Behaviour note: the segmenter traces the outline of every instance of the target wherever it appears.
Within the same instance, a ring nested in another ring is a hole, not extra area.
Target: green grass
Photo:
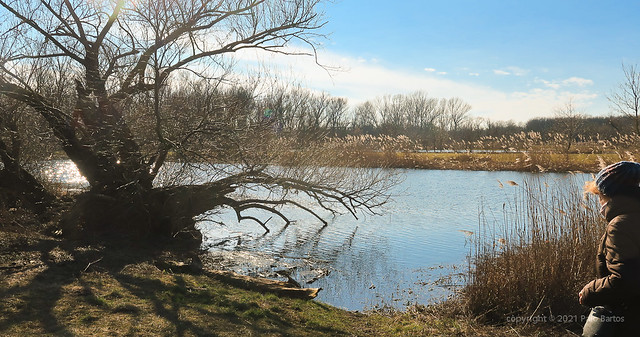
[[[335,336],[368,335],[367,331],[377,331],[384,335],[383,327],[391,318],[380,316],[351,313],[313,301],[296,300],[234,288],[202,275],[173,274],[153,269],[143,275],[100,272],[83,273],[76,279],[69,279],[61,283],[44,285],[45,280],[26,282],[19,281],[11,286],[5,285],[3,289],[7,299],[3,304],[0,328],[2,335],[18,336],[33,335],[70,335],[88,336],[97,334],[104,335],[167,336],[182,335],[243,336]],[[32,310],[16,304],[20,298],[25,299]],[[28,291],[10,291],[17,289],[31,289]]]

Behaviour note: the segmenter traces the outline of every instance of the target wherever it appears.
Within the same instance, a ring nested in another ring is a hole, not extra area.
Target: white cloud
[[[529,72],[529,70],[523,69],[519,67],[514,66],[510,66],[506,68],[506,69],[514,75],[517,76],[524,76],[528,74]]]
[[[572,77],[562,81],[563,84],[568,86],[571,85],[576,85],[582,87],[586,86],[593,85],[593,81],[592,80],[576,77]]]
[[[527,75],[529,72],[529,70],[523,69],[519,67],[513,66],[509,66],[502,69],[497,69],[493,70],[494,74],[499,75],[506,75],[523,76]]]
[[[553,82],[541,79],[536,79],[535,81],[536,83],[540,83],[547,87],[554,89],[559,89],[561,86],[561,84],[556,82]]]
[[[513,120],[517,122],[523,122],[535,117],[552,116],[554,108],[571,98],[586,108],[599,96],[584,90],[583,86],[593,84],[590,80],[574,77],[561,81],[552,82],[539,79],[535,81],[541,86],[525,90],[506,91],[475,83],[458,81],[443,77],[434,77],[424,73],[390,69],[375,59],[366,60],[362,58],[340,55],[326,51],[320,51],[319,58],[320,64],[330,59],[333,63],[328,66],[339,66],[340,71],[329,71],[318,66],[313,57],[289,56],[251,51],[237,52],[239,60],[255,64],[257,57],[272,68],[277,67],[282,71],[281,80],[297,81],[310,88],[317,90],[325,90],[335,96],[346,97],[352,106],[383,95],[423,91],[434,97],[460,97],[472,106],[471,115],[488,118],[495,120]],[[497,74],[503,73],[512,74],[504,70],[493,70]],[[468,73],[472,76],[478,76],[478,73]],[[579,86],[580,91],[572,90]]]
[[[437,70],[433,68],[424,68],[424,71],[429,72],[434,72]]]
[[[446,75],[447,73],[448,72],[440,71],[442,72],[437,72],[438,75]]]
[[[473,76],[477,77],[481,75],[478,73],[472,72],[467,75],[472,76]]]
[[[549,88],[555,89],[559,89],[563,87],[584,87],[593,85],[594,83],[592,80],[578,77],[572,77],[562,80],[550,81],[542,79],[536,79],[535,82],[540,83],[544,85]]]

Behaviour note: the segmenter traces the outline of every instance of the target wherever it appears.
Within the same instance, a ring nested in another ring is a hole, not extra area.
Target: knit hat
[[[640,185],[640,164],[635,162],[623,161],[607,166],[596,175],[596,185],[599,191],[603,194],[610,197],[616,194],[636,188]]]

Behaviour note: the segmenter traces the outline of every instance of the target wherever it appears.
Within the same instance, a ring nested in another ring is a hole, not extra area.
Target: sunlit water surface
[[[589,175],[543,174],[503,172],[438,170],[399,170],[404,180],[392,190],[393,199],[378,211],[381,215],[362,215],[357,219],[347,214],[328,218],[329,223],[326,227],[310,215],[297,209],[285,207],[282,212],[297,220],[285,228],[284,222],[273,219],[268,223],[271,230],[268,234],[256,223],[249,221],[238,223],[234,213],[229,210],[219,210],[203,216],[198,225],[205,237],[204,246],[212,255],[206,260],[215,267],[251,275],[278,278],[276,271],[286,270],[304,286],[323,288],[317,299],[324,302],[351,310],[363,310],[388,306],[398,308],[415,303],[426,304],[436,302],[449,296],[464,283],[464,276],[468,267],[467,257],[471,249],[470,241],[478,230],[480,209],[489,222],[502,222],[502,208],[512,201],[518,187],[505,183],[511,181],[521,184],[526,179],[533,176],[543,179],[550,186],[589,179]],[[49,162],[44,172],[50,179],[77,187],[86,186],[86,181],[78,173],[73,164],[67,161]],[[207,171],[203,170],[195,174],[206,181]]]

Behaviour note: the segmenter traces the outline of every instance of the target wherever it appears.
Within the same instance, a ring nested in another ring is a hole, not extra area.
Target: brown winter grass
[[[525,153],[427,153],[396,152],[391,153],[369,152],[361,154],[367,159],[361,160],[373,167],[411,168],[422,169],[447,169],[501,171],[558,172],[574,171],[591,172],[598,169],[598,155],[611,161],[615,160],[616,155],[570,154],[566,155],[553,153],[532,155]]]
[[[463,297],[470,312],[493,324],[508,324],[518,317],[526,319],[520,325],[532,324],[526,318],[544,319],[550,324],[558,324],[574,331],[580,331],[587,308],[580,306],[577,301],[577,292],[596,275],[593,267],[597,243],[604,230],[604,220],[599,216],[597,201],[593,198],[585,199],[581,188],[584,183],[571,176],[573,187],[566,189],[551,187],[542,180],[532,179],[519,184],[504,184],[504,188],[515,189],[515,197],[512,202],[505,204],[502,217],[483,213],[478,231],[474,236],[472,258],[468,284],[464,290]]]
[[[358,166],[418,169],[461,170],[508,171],[541,172],[598,172],[601,160],[611,163],[621,160],[630,160],[614,153],[606,154],[562,154],[550,153],[540,154],[518,153],[505,153],[501,152],[491,153],[436,153],[414,152],[383,152],[368,151],[352,155],[341,153],[343,162],[347,166],[354,162]]]
[[[477,141],[469,143],[452,140],[442,144],[440,148],[447,151],[440,152],[425,148],[417,142],[404,136],[351,136],[343,138],[329,138],[313,145],[321,148],[323,153],[330,154],[332,163],[346,166],[432,169],[488,170],[493,171],[503,170],[535,172],[597,172],[603,163],[612,163],[622,160],[636,161],[640,154],[639,150],[640,138],[627,135],[608,140],[590,137],[579,137],[580,141],[572,143],[568,148],[566,144],[566,138],[557,134],[550,134],[544,142],[540,134],[533,132],[523,133],[497,138],[485,137]],[[303,147],[295,152],[291,152],[290,156],[296,156],[305,151]]]

